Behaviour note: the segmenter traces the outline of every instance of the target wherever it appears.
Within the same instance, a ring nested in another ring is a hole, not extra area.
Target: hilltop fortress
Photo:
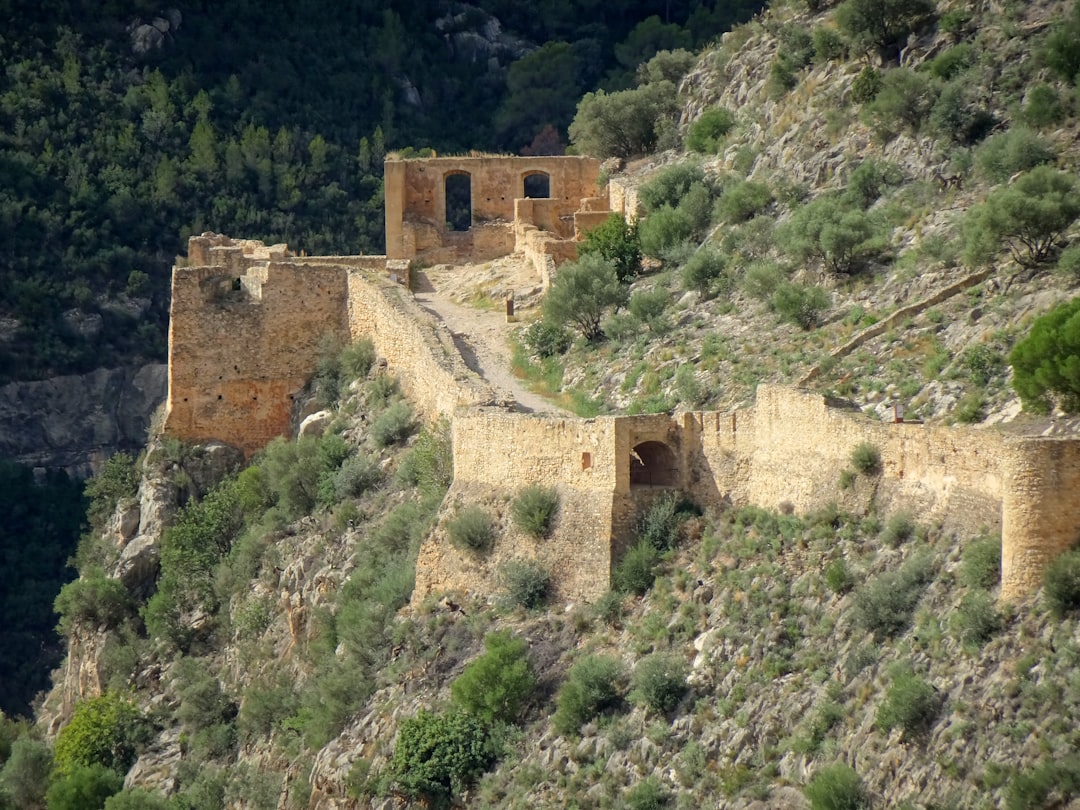
[[[611,571],[632,538],[637,515],[661,493],[677,490],[704,508],[748,504],[806,512],[832,500],[855,510],[874,504],[882,514],[904,509],[968,534],[1001,530],[1003,599],[1018,597],[1038,587],[1044,565],[1080,538],[1080,439],[1005,436],[995,431],[880,422],[818,394],[778,386],[760,385],[754,406],[733,411],[580,418],[522,413],[494,405],[494,393],[464,362],[440,323],[414,303],[408,288],[410,261],[449,263],[522,253],[545,285],[559,263],[576,256],[576,240],[613,212],[632,217],[637,206],[634,191],[615,182],[598,191],[599,163],[587,157],[474,157],[388,159],[385,166],[387,256],[296,257],[285,248],[209,234],[190,238],[187,262],[173,270],[166,433],[187,441],[221,440],[252,454],[273,438],[291,432],[297,399],[316,365],[319,341],[327,333],[343,341],[367,337],[424,418],[451,417],[455,477],[444,505],[503,497],[531,483],[558,485],[561,515],[552,537],[537,542],[508,527],[483,559],[447,543],[440,524],[420,549],[414,602],[440,590],[492,593],[500,563],[512,557],[534,557],[549,567],[562,598],[591,600],[608,590]],[[882,472],[846,491],[839,488],[839,471],[848,465],[853,447],[872,443],[881,452]]]

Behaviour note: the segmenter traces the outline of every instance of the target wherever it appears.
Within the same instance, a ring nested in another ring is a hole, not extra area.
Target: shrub
[[[887,187],[896,186],[903,182],[903,174],[895,164],[866,159],[849,176],[844,193],[844,199],[864,211],[875,203]]]
[[[46,802],[49,810],[101,810],[109,797],[119,792],[123,786],[123,777],[110,768],[97,764],[77,766],[53,781],[46,794]]]
[[[787,277],[783,270],[776,264],[768,262],[755,262],[748,267],[743,277],[743,290],[752,297],[762,301],[768,301],[779,287],[786,282]]]
[[[1046,261],[1053,253],[1066,232],[1080,214],[1080,192],[1076,179],[1071,175],[1048,166],[1037,166],[1014,183],[991,191],[983,204],[972,209],[965,221],[965,258],[972,264],[982,263],[993,257],[1003,242],[1008,247],[1014,259],[1024,267],[1034,267]]]
[[[613,212],[605,222],[588,232],[578,247],[578,256],[594,254],[598,255],[613,265],[619,282],[627,282],[641,271],[642,251],[636,223],[628,223],[622,215]]]
[[[107,799],[104,805],[104,810],[169,810],[170,806],[169,802],[160,794],[139,788],[129,788],[123,790]]]
[[[347,498],[355,498],[378,485],[382,477],[382,471],[376,459],[362,454],[357,454],[347,459],[331,476],[333,502],[339,503]]]
[[[411,406],[403,400],[399,400],[386,408],[372,423],[370,429],[370,435],[378,447],[388,447],[401,442],[413,432],[414,426],[414,418]]]
[[[842,763],[822,768],[805,787],[804,792],[811,805],[811,810],[864,810],[870,806],[861,778],[852,768]]]
[[[725,273],[727,262],[724,254],[710,247],[706,246],[694,253],[682,268],[681,281],[684,289],[697,291],[703,298],[707,297],[726,280]]]
[[[863,442],[854,447],[851,454],[851,463],[859,473],[866,475],[877,475],[882,471],[880,452],[876,446],[867,442]]]
[[[882,77],[880,72],[871,66],[865,66],[853,82],[851,88],[852,100],[860,104],[865,104],[875,99],[882,87]]]
[[[404,720],[401,724],[387,773],[404,795],[438,806],[449,803],[452,797],[465,791],[496,759],[495,749],[485,724],[473,716],[458,712],[438,714],[422,710],[414,717]]]
[[[371,410],[378,410],[384,408],[392,402],[399,394],[399,384],[396,377],[386,374],[379,374],[366,383],[364,401]]]
[[[686,662],[682,657],[669,653],[655,653],[642,658],[637,664],[632,675],[630,699],[656,712],[663,713],[669,712],[677,706],[687,689],[686,679],[689,672]]]
[[[856,46],[866,49],[876,48],[885,56],[896,59],[909,34],[918,30],[932,18],[936,10],[936,4],[931,0],[846,0],[836,11],[836,21],[841,30],[851,38]]]
[[[624,800],[627,810],[662,810],[670,805],[672,797],[671,793],[661,784],[657,778],[650,776],[637,784],[626,792]]]
[[[1055,88],[1046,84],[1037,84],[1028,91],[1021,113],[1024,122],[1036,129],[1044,129],[1055,125],[1063,121],[1066,115],[1065,107]]]
[[[967,372],[973,384],[984,387],[995,375],[1001,371],[1004,364],[1003,356],[988,345],[978,345],[968,349],[961,355],[960,362]]]
[[[125,585],[119,580],[107,577],[101,570],[93,570],[78,579],[63,585],[54,602],[54,609],[60,616],[56,631],[66,636],[71,632],[75,623],[98,627],[113,628],[134,612],[134,603]]]
[[[959,642],[967,648],[978,649],[1002,628],[1002,619],[997,610],[995,602],[985,591],[979,590],[964,595],[959,605],[952,615],[950,623],[952,631]]]
[[[674,494],[666,494],[655,500],[637,521],[637,536],[639,542],[647,543],[659,551],[671,550],[678,544],[680,524],[683,516],[679,513],[680,502]]]
[[[1080,244],[1073,244],[1063,250],[1059,256],[1056,268],[1058,272],[1072,280],[1080,280]]]
[[[674,248],[691,239],[695,231],[694,222],[687,212],[669,206],[665,206],[647,215],[641,222],[639,230],[643,252],[647,255],[656,258],[662,258]]]
[[[1045,568],[1043,580],[1043,593],[1052,613],[1058,617],[1080,610],[1080,550],[1074,549],[1060,555]]]
[[[522,331],[522,340],[526,347],[535,355],[541,358],[553,357],[564,353],[571,346],[571,335],[560,325],[541,319],[532,323]]]
[[[830,305],[828,293],[820,287],[781,282],[770,298],[770,306],[784,320],[792,323],[807,331],[816,328],[820,323],[820,313]]]
[[[970,588],[991,589],[999,584],[1001,573],[1001,541],[999,536],[985,536],[973,540],[963,549],[959,571],[959,578],[962,584]]]
[[[511,603],[527,609],[537,608],[545,603],[551,592],[551,574],[547,568],[535,560],[521,559],[511,560],[504,564],[500,570],[501,585],[506,589],[508,598]]]
[[[536,677],[527,656],[528,646],[524,640],[505,630],[488,634],[484,640],[485,652],[467,666],[451,685],[453,699],[462,709],[488,723],[501,722],[514,722],[536,685]]]
[[[719,107],[706,109],[689,127],[686,138],[686,147],[692,151],[710,154],[714,154],[719,151],[725,137],[735,125],[736,121],[734,113],[727,108]]]
[[[457,547],[477,552],[485,552],[489,550],[495,539],[495,528],[490,512],[478,506],[467,506],[459,512],[447,522],[446,528],[450,541]]]
[[[878,219],[868,213],[853,207],[843,198],[827,194],[797,209],[788,223],[779,232],[780,248],[797,260],[820,259],[833,273],[847,273],[854,270],[858,263],[882,247],[882,226]]]
[[[596,617],[600,619],[609,625],[615,625],[623,617],[623,594],[617,590],[609,590],[598,599],[593,606],[593,611]]]
[[[1055,151],[1048,140],[1024,127],[1013,127],[1008,131],[990,136],[978,149],[975,154],[975,165],[982,175],[991,182],[1003,182],[1018,172],[1030,170],[1042,164],[1052,163],[1056,157]]]
[[[895,673],[893,680],[886,693],[885,699],[878,710],[875,719],[875,724],[882,732],[886,732],[901,726],[906,736],[918,736],[927,733],[936,719],[942,702],[937,692],[932,685],[909,671],[903,670]]]
[[[607,93],[602,90],[585,94],[578,103],[576,114],[569,127],[569,137],[579,153],[603,158],[612,157],[626,158],[649,152],[654,146],[666,122],[671,121],[678,112],[676,87],[671,81],[660,81],[629,90]]]
[[[856,582],[855,576],[845,560],[841,558],[832,562],[825,570],[825,581],[830,590],[839,595],[846,593],[852,589]]]
[[[1069,83],[1074,83],[1080,73],[1080,9],[1074,4],[1070,15],[1056,25],[1044,41],[1041,56],[1046,65],[1062,80]]]
[[[553,487],[544,487],[537,485],[530,485],[521,490],[511,504],[510,511],[513,521],[519,529],[536,538],[542,538],[550,533],[559,509],[559,498],[557,490]]]
[[[948,80],[965,71],[976,64],[978,55],[974,46],[968,42],[962,42],[942,52],[929,62],[926,68],[934,77],[944,80]]]
[[[1009,785],[1006,795],[1005,810],[1044,810],[1056,805],[1061,806],[1070,799],[1080,796],[1080,761],[1075,754],[1068,754],[1057,761],[1043,762],[1028,772],[1016,774]],[[1060,797],[1060,802],[1048,802],[1053,793]]]
[[[13,802],[12,808],[41,808],[53,763],[53,756],[47,744],[23,735],[12,743],[10,754],[0,770],[0,803],[5,796]]]
[[[910,512],[900,511],[890,517],[881,535],[882,541],[891,548],[896,548],[913,537],[915,533],[916,527],[914,520]]]
[[[1075,367],[1076,357],[1080,355],[1080,296],[1057,307],[1035,320],[1028,335],[1015,345],[1008,358],[1013,370],[1013,386],[1026,409],[1044,412],[1050,408],[1050,395],[1056,395],[1062,408],[1069,411],[1080,410],[1080,380]]]
[[[960,77],[946,84],[938,96],[929,114],[929,129],[942,138],[948,138],[961,145],[971,145],[985,138],[995,125],[996,119],[985,103],[976,86],[972,85],[966,78]]]
[[[854,595],[854,615],[857,623],[866,630],[873,632],[878,640],[893,636],[907,627],[913,612],[927,585],[933,577],[933,561],[927,553],[911,557],[899,570],[884,573],[864,585]]]
[[[353,380],[367,376],[375,362],[376,358],[374,343],[369,338],[361,338],[343,349],[340,356],[340,363],[342,371],[348,379]]]
[[[768,185],[748,180],[738,180],[725,188],[716,205],[716,213],[730,223],[745,222],[762,212],[773,202],[774,196]]]
[[[822,62],[847,58],[847,44],[843,37],[833,28],[823,25],[817,25],[812,32],[812,38],[815,61]]]
[[[581,256],[578,261],[565,264],[561,266],[544,300],[543,306],[544,318],[555,325],[573,324],[586,340],[595,341],[604,336],[601,327],[602,319],[609,308],[623,305],[626,300],[626,290],[619,281],[614,264],[597,254]]]
[[[417,437],[408,454],[402,461],[396,476],[400,482],[418,487],[425,493],[442,493],[449,487],[453,476],[453,462],[449,423],[448,419],[442,417],[437,423],[425,426]]]
[[[639,188],[639,198],[646,213],[652,213],[665,207],[676,208],[694,187],[700,186],[708,188],[708,179],[701,167],[690,161],[673,165],[659,171]]]
[[[111,516],[117,505],[123,499],[134,498],[137,493],[140,475],[133,458],[128,453],[118,452],[109,458],[99,473],[87,480],[83,491],[90,502],[87,514],[94,526],[99,527]]]
[[[666,325],[663,316],[664,312],[671,300],[671,295],[666,289],[658,289],[638,291],[631,296],[628,303],[628,308],[633,316],[648,327],[650,331],[654,333],[664,331]]]
[[[68,773],[78,766],[101,764],[123,775],[134,762],[138,748],[144,740],[146,728],[143,718],[134,704],[112,693],[106,693],[101,696],[84,700],[76,705],[69,723],[61,729],[54,748],[55,762],[60,772]]]
[[[937,99],[935,86],[925,75],[906,68],[894,68],[882,76],[880,89],[871,101],[865,104],[864,113],[874,126],[880,139],[889,140],[904,130],[917,133]]]
[[[620,701],[621,695],[620,685],[624,676],[622,665],[616,658],[600,655],[589,655],[575,663],[571,668],[564,683],[557,696],[557,708],[553,718],[554,727],[562,734],[576,734],[582,725],[605,710],[613,707]]]
[[[655,580],[655,571],[659,558],[659,553],[653,545],[644,540],[638,542],[627,551],[615,569],[613,576],[613,580],[616,587],[620,591],[643,595],[651,588]]]

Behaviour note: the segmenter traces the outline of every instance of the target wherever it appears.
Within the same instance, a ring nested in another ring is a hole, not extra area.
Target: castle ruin
[[[553,536],[540,542],[508,532],[484,559],[458,551],[438,527],[420,549],[414,602],[443,589],[491,593],[499,563],[510,556],[534,556],[550,568],[561,597],[591,600],[608,590],[611,571],[633,535],[636,516],[660,494],[676,490],[705,508],[752,504],[804,513],[832,500],[855,510],[873,503],[884,513],[907,509],[966,533],[1002,531],[1002,598],[1016,598],[1038,587],[1044,565],[1080,537],[1080,440],[1005,436],[995,431],[880,422],[808,392],[762,384],[754,406],[734,411],[580,418],[526,414],[492,406],[494,393],[463,361],[438,323],[412,301],[408,288],[409,261],[447,262],[522,253],[545,284],[558,264],[576,255],[576,240],[613,212],[633,215],[634,193],[616,184],[597,190],[598,161],[575,157],[516,158],[485,156],[386,161],[386,256],[296,257],[285,248],[209,234],[190,239],[187,264],[174,268],[165,433],[189,441],[221,440],[252,454],[293,425],[295,404],[316,365],[320,340],[326,335],[344,342],[367,336],[422,415],[452,417],[454,480],[446,502],[505,496],[528,484],[557,484],[563,508]],[[871,442],[880,452],[883,468],[869,489],[840,492],[837,479],[855,446]]]

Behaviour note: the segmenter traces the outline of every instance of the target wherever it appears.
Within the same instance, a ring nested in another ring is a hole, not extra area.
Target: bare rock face
[[[135,452],[144,445],[152,412],[164,400],[167,387],[167,366],[162,363],[144,366],[96,370],[88,374],[58,377],[40,381],[10,383],[0,387],[0,456],[9,457],[32,467],[63,468],[76,475],[85,476],[112,454],[121,450]]]

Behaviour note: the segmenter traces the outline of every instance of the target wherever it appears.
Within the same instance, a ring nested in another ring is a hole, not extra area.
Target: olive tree
[[[572,324],[587,340],[594,341],[603,337],[601,326],[602,319],[609,308],[623,305],[627,299],[626,289],[619,281],[615,265],[598,254],[586,254],[576,262],[566,264],[561,267],[546,296],[543,307],[545,320],[559,324]]]

